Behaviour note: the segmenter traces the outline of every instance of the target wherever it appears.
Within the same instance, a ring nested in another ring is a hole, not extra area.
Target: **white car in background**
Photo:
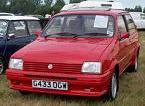
[[[61,12],[69,10],[74,8],[78,8],[80,3],[72,3],[70,4],[65,5],[60,11],[61,11]]]
[[[145,13],[139,12],[130,12],[131,15],[137,27],[137,29],[145,29]]]
[[[65,5],[60,11],[62,11],[60,12],[66,11],[77,8],[91,8],[89,9],[94,8],[103,8],[106,9],[104,8],[108,9],[107,8],[111,9],[124,10],[125,10],[125,9],[121,2],[113,0],[108,0],[110,1],[107,0],[105,1],[85,1],[78,3],[73,3]]]

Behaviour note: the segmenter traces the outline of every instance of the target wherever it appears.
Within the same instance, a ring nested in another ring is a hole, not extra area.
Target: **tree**
[[[142,12],[142,7],[140,6],[135,6],[135,7],[134,11],[137,12]]]
[[[24,14],[30,14],[34,12],[35,8],[35,6],[33,0],[11,0],[10,7],[10,12],[17,14],[21,13]]]
[[[53,1],[54,0],[44,0],[45,4],[47,5],[51,5]]]
[[[57,13],[62,9],[65,4],[66,3],[62,0],[57,0],[55,4],[52,8],[52,10],[56,13]]]
[[[145,7],[143,10],[143,13],[145,13]]]
[[[40,5],[42,6],[38,6],[36,10],[35,8],[35,12],[34,10],[33,14],[39,14],[44,16],[46,14],[51,14],[52,9],[51,11],[51,5]]]
[[[0,11],[2,12],[7,11],[7,2],[9,1],[5,0],[0,0]]]
[[[31,0],[34,4],[35,6],[39,6],[41,4],[41,0]]]
[[[125,11],[132,12],[136,11],[132,8],[125,8]]]
[[[70,3],[79,3],[83,1],[87,1],[85,0],[70,0]]]

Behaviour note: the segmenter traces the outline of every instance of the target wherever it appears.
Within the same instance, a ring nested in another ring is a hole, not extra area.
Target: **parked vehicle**
[[[0,16],[16,16],[14,14],[10,13],[0,13]]]
[[[44,28],[48,22],[49,22],[50,18],[46,18],[41,15],[25,15],[28,16],[39,18],[42,26]]]
[[[5,70],[9,61],[10,56],[15,52],[26,45],[30,43],[36,39],[36,36],[32,35],[37,31],[41,31],[42,29],[41,25],[40,24],[39,19],[33,17],[15,16],[0,16],[0,74],[2,74]]]
[[[38,92],[52,94],[71,95],[84,96],[99,97],[107,94],[110,99],[116,99],[119,86],[119,78],[125,70],[129,67],[130,71],[136,72],[138,68],[139,42],[138,37],[138,33],[135,26],[134,22],[129,13],[124,11],[107,9],[99,10],[95,8],[86,8],[82,9],[78,8],[76,11],[76,9],[70,10],[66,12],[62,12],[54,16],[44,30],[41,37],[32,43],[23,48],[14,54],[10,59],[9,68],[6,73],[7,79],[11,81],[10,87],[15,90],[19,91],[23,94],[30,92]]]
[[[46,18],[44,16],[40,15],[24,15],[26,16],[39,18],[39,19]]]
[[[60,10],[61,12],[66,11],[77,8],[103,8],[101,7],[105,8],[116,9],[121,10],[125,10],[125,9],[121,2],[119,2],[112,0],[108,0],[110,1],[101,1],[103,2],[99,1],[84,1],[80,3],[75,3],[67,4]]]
[[[130,12],[131,15],[137,27],[137,29],[145,29],[145,13],[139,12]]]
[[[87,8],[85,7],[90,8],[94,7],[93,8],[99,7],[102,8],[102,7],[105,8],[107,8],[121,10],[125,10],[125,9],[121,2],[118,2],[114,0],[109,0],[107,1],[101,1],[103,2],[97,1],[84,1],[80,3],[79,7],[82,8]]]
[[[70,3],[72,4],[67,4],[60,10],[61,12],[66,11],[73,8],[78,8],[80,3]]]

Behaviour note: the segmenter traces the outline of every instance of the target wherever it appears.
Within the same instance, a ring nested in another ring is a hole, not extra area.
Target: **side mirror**
[[[8,39],[12,39],[15,38],[15,34],[14,33],[10,33],[9,35],[8,33]]]
[[[121,34],[121,39],[124,39],[129,38],[129,33],[125,33]]]
[[[35,37],[40,37],[42,32],[43,31],[36,31],[36,33],[35,31],[33,35],[37,36]]]

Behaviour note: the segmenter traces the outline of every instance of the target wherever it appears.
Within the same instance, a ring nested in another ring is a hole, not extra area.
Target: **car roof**
[[[84,8],[82,9],[75,9],[67,11],[62,12],[56,15],[56,16],[59,15],[65,15],[69,14],[67,15],[71,14],[69,15],[74,14],[101,14],[104,15],[102,14],[107,15],[118,15],[124,13],[129,13],[129,12],[122,10],[106,9],[102,9],[98,10],[100,9],[90,8]]]
[[[0,16],[0,20],[11,20],[9,21],[14,20],[40,20],[38,18],[34,17],[22,16]]]

